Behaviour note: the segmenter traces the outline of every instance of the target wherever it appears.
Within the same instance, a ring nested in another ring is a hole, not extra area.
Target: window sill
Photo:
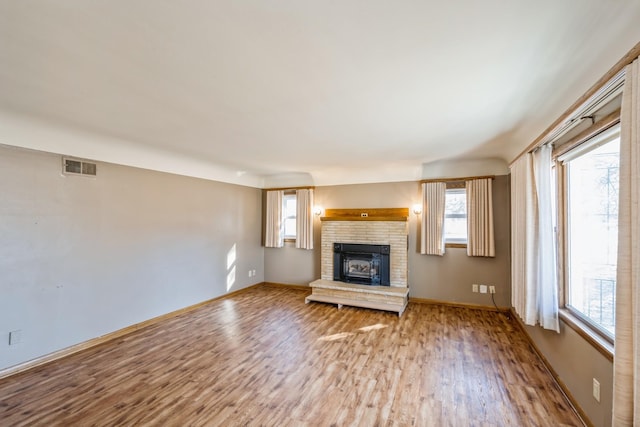
[[[467,244],[465,243],[445,243],[445,248],[467,248]]]
[[[560,319],[563,320],[566,325],[575,331],[590,344],[610,361],[613,362],[614,356],[614,345],[595,331],[587,324],[580,319],[565,308],[560,308],[559,313]]]

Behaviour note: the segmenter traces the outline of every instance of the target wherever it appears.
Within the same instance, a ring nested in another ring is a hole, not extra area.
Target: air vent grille
[[[97,176],[97,167],[96,163],[91,162],[84,160],[75,159],[67,158],[63,158],[63,173],[67,174],[76,175]]]

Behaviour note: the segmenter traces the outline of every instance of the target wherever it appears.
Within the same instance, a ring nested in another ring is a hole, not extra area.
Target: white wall
[[[61,156],[0,145],[0,370],[160,315],[264,281],[264,251],[261,245],[261,191],[253,188],[98,162],[98,174],[96,178],[61,175]],[[22,343],[8,346],[9,331],[22,330]],[[235,266],[235,279],[227,289],[228,275]],[[247,272],[256,269],[256,276],[249,278]],[[236,259],[228,258],[235,247]]]

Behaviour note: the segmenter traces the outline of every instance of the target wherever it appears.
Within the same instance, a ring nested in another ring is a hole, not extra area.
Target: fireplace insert
[[[334,280],[349,283],[380,286],[390,286],[390,245],[353,244],[351,243],[334,243],[333,247],[334,251]]]

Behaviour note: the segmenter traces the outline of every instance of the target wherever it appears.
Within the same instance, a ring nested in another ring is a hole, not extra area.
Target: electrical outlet
[[[477,293],[478,291],[478,284],[472,284],[472,292]]]
[[[487,293],[487,285],[480,285],[480,293]]]
[[[495,294],[496,292],[495,286],[489,286],[489,291],[491,294]]]
[[[248,277],[252,277],[252,272],[250,269],[248,272]]]
[[[593,379],[593,395],[594,399],[598,402],[600,402],[600,384],[598,380],[594,378]]]

